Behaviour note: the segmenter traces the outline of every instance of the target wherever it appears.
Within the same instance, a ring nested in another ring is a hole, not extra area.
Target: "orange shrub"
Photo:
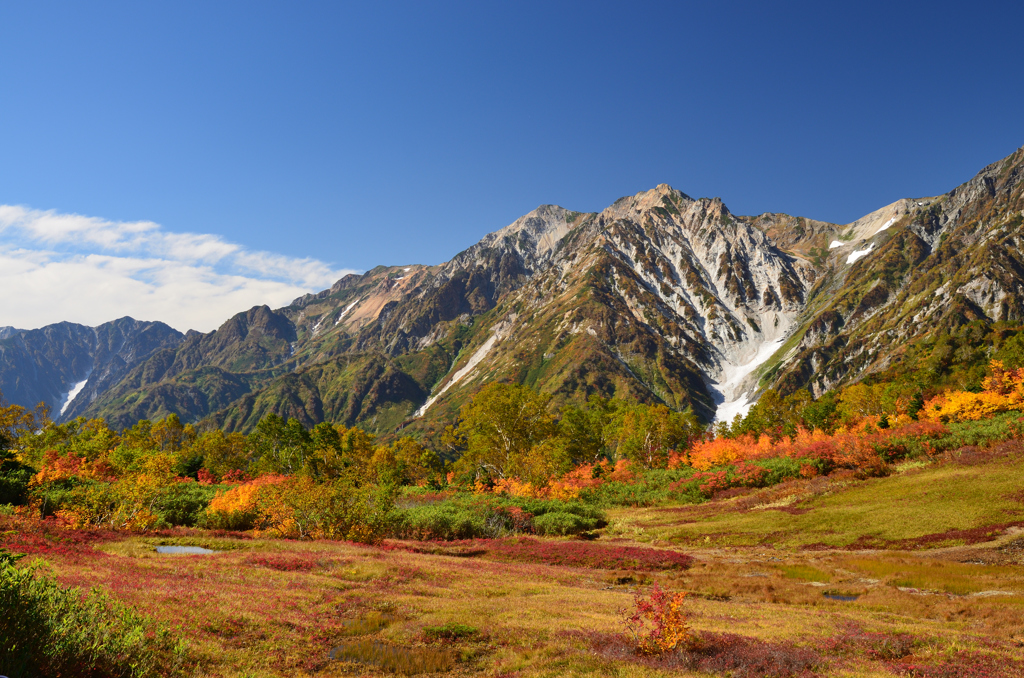
[[[638,591],[635,595],[633,613],[625,615],[624,625],[635,643],[635,649],[638,654],[655,655],[687,648],[696,641],[688,626],[686,615],[682,608],[686,593],[671,593],[664,591],[655,583],[646,599]]]
[[[1006,369],[1001,361],[992,360],[990,364],[991,375],[983,380],[983,392],[977,393],[966,391],[947,391],[928,400],[919,414],[920,418],[935,422],[958,421],[974,421],[990,417],[1001,412],[1016,410],[1024,410],[1024,368]]]
[[[235,512],[246,512],[254,510],[258,503],[260,489],[265,486],[281,483],[287,480],[288,476],[277,474],[267,474],[250,481],[241,484],[215,496],[209,505],[208,511],[229,514]]]

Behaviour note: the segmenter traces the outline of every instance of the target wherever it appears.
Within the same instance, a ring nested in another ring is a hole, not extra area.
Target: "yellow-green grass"
[[[656,581],[665,588],[690,592],[685,605],[697,634],[728,633],[815,649],[851,622],[873,632],[908,633],[927,640],[928,653],[959,647],[984,648],[986,642],[1000,642],[998,651],[1017,656],[1010,639],[1024,639],[1024,596],[952,597],[897,590],[897,582],[927,576],[976,577],[982,590],[1024,588],[1021,566],[979,567],[884,553],[877,557],[761,550],[692,550],[698,561],[691,570],[657,573],[583,569],[435,555],[330,542],[248,541],[250,548],[203,556],[166,556],[140,548],[145,539],[130,538],[103,546],[103,555],[88,558],[34,557],[66,584],[97,586],[167,623],[190,640],[200,676],[388,675],[385,667],[328,660],[330,650],[348,643],[353,652],[372,654],[372,648],[410,648],[409,662],[441,666],[438,651],[451,652],[455,675],[588,676],[707,675],[665,671],[599,656],[581,633],[621,634],[623,612],[631,607],[638,582]],[[447,624],[470,625],[480,633],[456,642],[429,643],[423,630]],[[880,663],[858,658],[833,675],[865,676],[888,675]],[[855,603],[830,600],[822,594],[832,591],[862,595]]]
[[[902,587],[964,595],[994,591],[994,595],[1003,595],[1016,592],[1019,596],[1024,594],[1024,567],[1017,565],[988,565],[971,563],[946,562],[939,560],[907,557],[901,558],[867,558],[860,557],[843,560],[843,567],[896,587]]]
[[[684,545],[750,545],[847,547],[858,543],[866,547],[909,546],[905,542],[933,536],[925,545],[931,548],[964,544],[965,535],[936,536],[952,531],[966,531],[1024,520],[1024,506],[1020,493],[1024,483],[1024,461],[1014,457],[971,467],[935,464],[887,477],[854,482],[837,491],[783,506],[739,510],[736,500],[716,502],[707,505],[645,509],[621,509],[612,512],[612,531],[639,540],[661,540]],[[994,527],[990,538],[1000,533]]]
[[[832,577],[827,573],[813,566],[807,565],[785,565],[780,568],[783,575],[788,578],[801,580],[811,582],[827,583],[831,581]]]

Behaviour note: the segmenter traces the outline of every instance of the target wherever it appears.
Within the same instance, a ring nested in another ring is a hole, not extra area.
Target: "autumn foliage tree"
[[[447,433],[451,444],[465,448],[459,464],[466,470],[473,470],[497,479],[518,474],[522,471],[524,461],[534,447],[552,436],[556,430],[554,418],[547,409],[549,397],[522,385],[505,383],[492,383],[476,394],[468,405],[462,409],[459,423]]]

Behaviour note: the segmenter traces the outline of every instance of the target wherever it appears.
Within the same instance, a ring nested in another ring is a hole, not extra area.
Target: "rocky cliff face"
[[[553,393],[556,402],[599,393],[692,408],[708,420],[741,414],[763,387],[823,391],[896,361],[899,344],[932,329],[983,317],[988,322],[1020,318],[1024,269],[1019,254],[1022,214],[1020,179],[1024,152],[1018,151],[947,195],[895,202],[845,226],[780,214],[734,216],[719,199],[693,199],[665,185],[621,199],[598,214],[574,212],[544,205],[439,266],[392,266],[346,277],[324,292],[304,296],[281,310],[258,307],[234,317],[213,333],[191,335],[152,352],[99,393],[81,413],[104,415],[121,426],[175,412],[190,421],[208,416],[228,428],[247,430],[270,411],[311,424],[327,419],[386,433],[402,426],[436,431],[483,382],[506,378]],[[59,388],[89,361],[68,347],[68,371]]]
[[[159,350],[176,346],[182,341],[182,334],[164,324],[157,322],[142,322],[126,317],[93,328],[71,323],[60,323],[30,331],[9,329],[0,340],[0,389],[8,402],[32,407],[41,402],[47,404],[54,419],[73,418],[88,409],[93,401],[118,383],[132,367],[143,362]]]
[[[1024,260],[1021,256],[1024,215],[1024,148],[984,169],[970,181],[939,197],[899,201],[853,223],[843,232],[847,239],[834,251],[828,271],[810,293],[798,344],[778,361],[771,381],[787,392],[805,386],[817,394],[895,364],[908,344],[935,331],[950,331],[978,320],[986,325],[1000,321],[1019,322],[1024,315]]]

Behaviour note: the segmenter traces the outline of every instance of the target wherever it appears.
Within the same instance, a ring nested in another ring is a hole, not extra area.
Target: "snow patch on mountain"
[[[712,395],[716,404],[715,421],[729,422],[738,414],[745,416],[754,404],[750,399],[750,389],[745,387],[746,378],[773,356],[785,342],[786,336],[763,343],[759,346],[753,357],[746,362],[738,365],[724,365],[720,379],[712,388]]]
[[[346,316],[351,309],[358,304],[360,300],[357,300],[348,305],[339,315],[335,323],[335,327],[336,326],[341,323],[342,319]]]
[[[73,385],[67,393],[62,394],[62,399],[58,417],[62,416],[87,383],[91,374],[92,370],[90,370],[83,380]]]
[[[848,264],[852,264],[864,257],[868,255],[874,248],[874,244],[873,243],[865,249],[855,251],[848,256],[846,262]]]
[[[876,231],[876,234],[886,230],[896,222],[897,218],[894,216]]]
[[[835,248],[842,247],[843,243],[839,241],[832,241],[829,246],[830,250]]]
[[[415,412],[414,417],[417,418],[422,417],[433,403],[439,398],[452,386],[460,381],[471,372],[475,369],[478,364],[484,359],[500,338],[496,330],[477,350],[470,358],[466,365],[454,374],[450,381],[436,395],[431,397]]]

